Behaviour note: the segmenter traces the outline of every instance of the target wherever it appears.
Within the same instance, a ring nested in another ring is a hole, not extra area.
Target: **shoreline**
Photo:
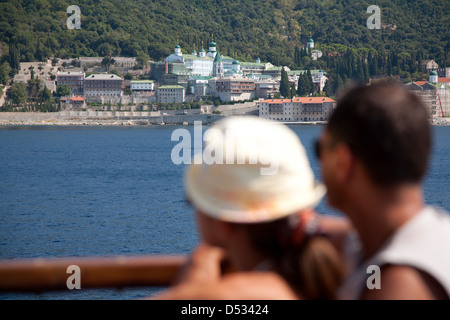
[[[155,112],[128,112],[80,111],[63,111],[54,113],[24,112],[10,112],[0,113],[0,126],[138,126],[161,125],[185,125],[194,124],[195,121],[200,121],[204,124],[213,123],[225,116],[214,114],[162,115]]]
[[[157,116],[149,114],[126,112],[117,113],[105,112],[78,112],[74,114],[70,112],[41,113],[37,112],[12,112],[0,113],[0,127],[11,126],[109,126],[150,126],[173,125],[193,125],[195,121],[200,121],[207,125],[228,116],[206,113],[208,114],[178,115],[169,115]],[[281,122],[287,125],[325,125],[327,121],[299,121],[287,122]],[[435,126],[450,126],[450,118],[434,118],[430,120],[430,125]]]

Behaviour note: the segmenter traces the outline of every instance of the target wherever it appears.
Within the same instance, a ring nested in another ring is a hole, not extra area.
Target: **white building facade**
[[[297,98],[299,97],[291,99],[269,99],[258,102],[259,117],[266,119],[290,122],[303,121],[327,121],[336,105],[336,101],[326,97],[305,97]]]
[[[133,80],[131,81],[130,82],[130,88],[133,92],[138,91],[153,91],[154,89],[154,81],[150,80]]]
[[[171,63],[183,63],[189,71],[190,75],[201,76],[213,76],[215,71],[214,66],[214,61],[218,55],[217,44],[211,41],[208,45],[208,49],[207,53],[203,48],[197,53],[195,50],[190,54],[183,54],[180,45],[175,46],[174,52],[163,60],[166,62]],[[240,62],[235,59],[228,56],[221,55],[220,58],[224,74],[229,71],[246,74],[246,75],[253,74],[262,74],[263,71],[268,69],[274,67],[271,63],[261,63],[259,58],[257,58],[256,62]]]
[[[84,94],[86,98],[98,96],[113,97],[121,97],[124,89],[124,80],[118,76],[114,74],[93,74],[85,78],[84,83]]]
[[[212,75],[213,67],[213,63],[214,59],[208,56],[199,57],[194,55],[184,55],[184,59],[186,67],[191,73],[191,75],[202,76],[210,76]]]
[[[239,76],[228,77],[218,78],[216,77],[209,80],[209,85],[212,95],[219,97],[223,102],[230,101],[236,101],[249,100],[254,98],[255,94],[255,83],[252,79]]]
[[[67,85],[71,91],[72,95],[83,95],[84,89],[84,87],[85,73],[80,71],[77,72],[71,71],[67,72],[57,72],[56,83],[57,86],[63,85]]]
[[[157,88],[157,102],[160,103],[183,103],[185,98],[185,89],[183,86],[177,85],[169,85],[165,86],[162,86]]]

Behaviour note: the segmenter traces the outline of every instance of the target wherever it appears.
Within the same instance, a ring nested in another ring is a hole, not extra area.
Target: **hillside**
[[[74,1],[46,0],[2,0],[0,4],[0,53],[8,55],[8,48],[12,46],[18,49],[20,61],[42,60],[51,56],[66,58],[81,56],[103,56],[107,55],[140,56],[160,60],[173,51],[174,45],[178,43],[188,52],[206,45],[212,38],[217,42],[220,53],[236,57],[242,60],[253,60],[258,56],[264,61],[269,61],[277,65],[295,65],[295,47],[304,46],[310,34],[325,53],[337,49],[343,51],[348,47],[373,49],[384,52],[393,52],[403,56],[422,51],[422,57],[434,59],[441,65],[450,66],[449,50],[450,46],[450,11],[447,0],[380,0],[376,1],[326,0],[192,0],[82,0],[76,1],[81,10],[81,30],[68,30],[66,23],[68,16],[66,9]],[[383,29],[370,31],[366,26],[367,15],[366,10],[373,3],[381,7]]]

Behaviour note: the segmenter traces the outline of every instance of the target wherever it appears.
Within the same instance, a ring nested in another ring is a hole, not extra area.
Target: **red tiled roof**
[[[427,81],[417,81],[414,83],[420,86],[424,86],[423,85],[429,82]]]
[[[292,100],[290,99],[267,99],[260,102],[264,103],[268,103],[279,104],[285,102],[292,102]]]
[[[292,99],[268,99],[261,101],[261,103],[278,104],[280,104],[286,102],[300,102],[304,104],[315,103],[313,104],[328,102],[336,102],[336,101],[330,98],[326,97],[296,97]]]
[[[447,83],[445,82],[450,82],[450,78],[438,78],[438,82],[442,83],[444,82]]]
[[[69,100],[76,101],[81,101],[79,102],[84,101],[84,98],[80,96],[75,96],[73,97]]]
[[[304,104],[311,103],[317,103],[332,102],[336,102],[336,101],[330,98],[326,97],[301,97],[297,98],[294,98],[294,102],[300,102]]]

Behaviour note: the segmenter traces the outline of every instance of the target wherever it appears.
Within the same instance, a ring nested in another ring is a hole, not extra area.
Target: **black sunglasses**
[[[318,140],[315,140],[314,145],[315,156],[320,160],[323,153],[323,148],[334,148],[337,144],[338,142],[336,141],[329,142],[325,147],[323,141],[320,140],[320,139],[316,139]]]
[[[321,140],[317,139],[314,143],[314,149],[315,155],[317,159],[320,159],[322,154],[322,144]]]

